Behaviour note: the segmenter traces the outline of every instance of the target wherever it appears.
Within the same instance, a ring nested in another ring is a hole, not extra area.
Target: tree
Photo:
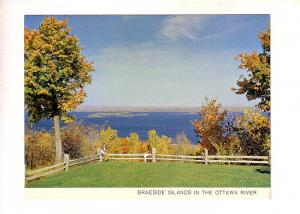
[[[105,143],[107,149],[109,153],[122,153],[122,149],[119,145],[119,139],[117,130],[113,129],[109,127],[105,129],[103,129],[100,131],[99,142],[100,140],[100,145],[102,148]]]
[[[225,143],[224,138],[223,124],[226,116],[227,112],[221,109],[221,103],[217,103],[217,101],[215,100],[210,100],[206,98],[205,103],[201,106],[199,117],[200,115],[201,119],[196,120],[193,122],[194,130],[197,136],[201,138],[199,142],[202,148],[206,148],[211,154],[216,154],[217,150],[216,145],[222,146]]]
[[[259,41],[262,47],[262,53],[253,52],[250,54],[246,53],[242,53],[237,57],[241,62],[239,68],[246,70],[248,73],[248,77],[241,76],[237,82],[238,88],[233,90],[238,94],[246,94],[247,100],[255,100],[259,98],[258,109],[254,111],[245,111],[243,116],[238,117],[234,128],[236,136],[239,138],[241,148],[243,153],[247,155],[266,155],[270,147],[270,115],[264,115],[262,111],[270,111],[271,107],[270,94],[270,57],[271,59],[270,50],[270,26],[268,29],[258,34]]]
[[[174,154],[179,155],[196,155],[196,154],[199,149],[199,147],[192,144],[190,140],[188,138],[185,133],[179,133],[176,135],[175,142],[173,145],[174,150]]]
[[[28,114],[30,123],[35,123],[42,119],[54,118],[54,125],[56,152],[56,161],[59,162],[62,156],[62,150],[59,121],[60,119],[69,120],[70,118],[69,112],[82,103],[86,95],[84,90],[84,86],[91,83],[91,78],[90,73],[94,70],[92,62],[88,62],[81,53],[81,48],[79,44],[79,39],[75,36],[70,34],[71,29],[67,27],[67,20],[60,21],[52,17],[46,17],[40,25],[38,30],[25,28],[24,32],[25,66],[24,64],[25,76],[25,107]]]
[[[247,99],[250,100],[260,99],[258,106],[261,110],[265,111],[269,111],[271,106],[270,97],[270,37],[270,27],[267,31],[262,32],[258,35],[263,51],[263,52],[259,54],[256,51],[250,54],[246,53],[242,53],[236,58],[241,61],[239,68],[246,70],[249,73],[247,78],[242,75],[237,82],[238,88],[231,89],[237,94],[246,94]]]
[[[128,137],[127,138],[127,139],[129,143],[129,149],[128,153],[142,153],[146,152],[146,147],[142,144],[144,144],[140,139],[138,134],[134,132],[132,133],[130,133]]]
[[[157,134],[156,130],[149,130],[148,133],[148,137],[147,142],[150,146],[151,144],[151,148],[155,148],[158,155],[159,154],[171,154],[172,147],[171,145],[172,139],[164,135],[160,136]]]
[[[269,118],[263,115],[260,111],[254,110],[245,110],[242,116],[237,117],[237,122],[235,127],[235,131],[237,136],[240,140],[243,154],[248,155],[268,155],[269,150],[271,145],[270,136],[270,122]]]

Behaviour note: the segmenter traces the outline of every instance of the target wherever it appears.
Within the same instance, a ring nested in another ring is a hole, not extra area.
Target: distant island
[[[139,116],[148,116],[148,114],[146,113],[139,113],[123,112],[96,112],[98,113],[89,114],[88,117],[91,118],[99,118],[109,116],[128,117]]]
[[[178,112],[195,113],[199,112],[200,108],[201,107],[183,107],[165,106],[161,107],[155,106],[142,107],[132,106],[80,106],[74,111],[79,112],[99,112],[98,116],[102,116],[100,115],[104,113],[109,113],[118,114],[122,113],[123,114],[117,116],[123,116],[129,113],[130,112]],[[242,107],[230,106],[226,106],[222,108],[230,112],[242,112],[246,109],[252,109],[255,107],[248,107],[250,106]],[[101,115],[104,116],[109,116],[107,115]]]

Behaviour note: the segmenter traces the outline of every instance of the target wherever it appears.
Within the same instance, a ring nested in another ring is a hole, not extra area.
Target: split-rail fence
[[[152,153],[142,154],[106,154],[105,156],[101,153],[99,148],[98,150],[98,154],[82,158],[76,159],[71,160],[68,154],[64,154],[64,161],[60,163],[47,167],[35,170],[30,171],[26,171],[25,181],[27,182],[52,174],[61,171],[67,171],[71,167],[77,165],[83,164],[94,161],[99,161],[101,162],[109,160],[110,161],[135,160],[139,160],[145,162],[171,161],[190,162],[207,164],[212,163],[242,164],[261,165],[271,165],[271,157],[269,152],[269,156],[232,156],[226,155],[222,156],[218,155],[208,155],[208,151],[206,149],[204,155],[200,156],[173,155],[156,154],[156,149],[152,148]]]

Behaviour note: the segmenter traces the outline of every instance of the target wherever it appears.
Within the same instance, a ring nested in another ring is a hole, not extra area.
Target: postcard
[[[54,195],[59,195],[61,187],[66,191],[79,191],[84,196],[84,188],[93,188],[95,198],[123,197],[127,198],[270,198],[271,178],[271,137],[270,133],[271,105],[270,87],[271,81],[271,39],[270,14],[218,14],[120,15],[24,15],[24,64],[25,132],[24,136],[25,150],[25,190],[34,194],[52,189]],[[124,192],[115,195],[114,191]]]

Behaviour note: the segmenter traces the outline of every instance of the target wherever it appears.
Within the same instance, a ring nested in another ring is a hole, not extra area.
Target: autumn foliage
[[[156,130],[152,130],[148,131],[148,138],[147,143],[149,143],[150,144],[152,148],[156,148],[156,152],[159,154],[170,154],[172,149],[171,145],[172,139],[164,135],[160,136],[157,134]]]
[[[81,48],[79,44],[79,39],[75,36],[70,34],[72,30],[67,27],[67,20],[60,21],[51,17],[46,17],[40,25],[38,30],[25,28],[24,37],[25,80],[25,98],[26,110],[28,111],[29,121],[33,122],[37,122],[41,119],[46,118],[50,118],[56,115],[60,116],[64,119],[67,117],[69,112],[83,102],[85,95],[83,88],[86,84],[91,84],[91,79],[90,72],[94,70],[91,62],[87,62],[84,56],[81,55]]]
[[[245,111],[243,116],[237,118],[236,123],[233,129],[235,130],[235,135],[239,138],[244,155],[267,155],[271,147],[270,132],[271,89],[270,90],[271,74],[271,67],[270,63],[271,59],[271,41],[270,26],[268,29],[258,34],[258,38],[262,47],[262,53],[252,52],[251,54],[247,53],[241,53],[237,58],[241,63],[239,67],[247,71],[247,77],[241,76],[237,82],[238,88],[233,90],[238,94],[245,94],[248,100],[259,100],[258,109],[251,111]]]
[[[138,134],[133,132],[126,137],[119,137],[117,130],[107,127],[103,127],[85,126],[76,122],[72,122],[62,128],[62,144],[64,153],[69,154],[71,159],[75,159],[92,155],[96,155],[98,151],[98,148],[102,148],[105,143],[108,153],[127,154],[143,154],[152,152],[152,148],[156,148],[157,154],[195,155],[199,151],[199,147],[191,143],[186,136],[182,132],[174,141],[170,138],[164,135],[161,136],[157,134],[156,130],[149,130],[148,137],[145,141],[141,140]],[[53,133],[49,133],[41,131],[28,131],[25,135],[25,150],[26,168],[37,168],[45,166],[55,162],[55,145],[53,140],[54,138]]]
[[[25,107],[29,118],[29,122],[34,123],[44,119],[54,118],[55,141],[56,149],[56,161],[59,162],[62,157],[62,148],[60,134],[59,119],[67,121],[72,119],[69,112],[75,109],[78,105],[82,103],[86,95],[84,88],[86,85],[91,83],[91,72],[94,71],[93,62],[88,62],[81,53],[81,48],[79,44],[79,39],[75,36],[71,34],[71,30],[67,25],[67,20],[60,21],[53,17],[46,17],[40,25],[38,30],[34,29],[25,28],[24,33],[24,69]]]
[[[238,88],[232,88],[238,94],[245,94],[248,100],[254,100],[259,99],[259,103],[258,106],[261,110],[266,111],[270,111],[271,105],[270,96],[270,77],[271,69],[270,62],[271,58],[270,49],[270,29],[266,30],[258,35],[263,51],[262,53],[258,53],[255,51],[251,53],[241,53],[237,58],[241,63],[239,67],[240,68],[247,71],[247,76],[242,75],[237,82]]]
[[[268,155],[270,148],[270,120],[267,114],[265,114],[259,110],[245,110],[243,114],[235,117],[230,121],[226,111],[222,110],[221,102],[220,104],[215,100],[210,100],[206,99],[206,103],[204,103],[200,110],[200,119],[194,121],[193,126],[198,137],[199,135],[200,151],[203,153],[204,148],[208,150],[209,154],[226,155]]]
[[[226,115],[226,111],[222,110],[221,107],[222,107],[220,103],[219,102],[218,104],[216,100],[209,100],[206,98],[205,102],[201,108],[199,113],[200,119],[197,120],[193,122],[194,129],[197,136],[201,138],[201,139],[200,143],[202,148],[206,148],[209,152],[211,154],[216,154],[217,152],[217,146],[221,146],[226,143],[224,138],[224,134],[223,125]]]
[[[72,124],[63,128],[61,136],[62,140],[62,143],[63,153],[68,154],[71,159],[76,159],[82,157],[83,157],[82,146],[83,139],[84,137],[82,134],[82,127],[78,125],[75,123],[76,124]]]
[[[268,155],[271,146],[270,131],[270,121],[267,115],[263,115],[259,110],[245,110],[243,116],[237,117],[237,123],[235,127],[236,135],[239,139],[241,143],[241,147],[244,155]]]
[[[55,161],[55,146],[53,138],[53,136],[46,132],[40,131],[42,132],[34,132],[25,135],[25,163],[27,167],[28,168],[32,169],[37,168],[43,166],[47,166],[53,164]]]

